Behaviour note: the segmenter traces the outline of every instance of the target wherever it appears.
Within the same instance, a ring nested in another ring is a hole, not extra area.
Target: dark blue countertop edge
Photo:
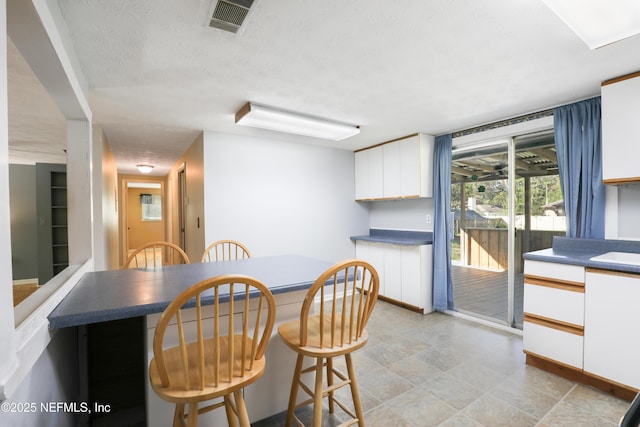
[[[49,317],[49,329],[58,329],[68,327],[115,320],[126,318],[144,316],[152,314],[161,314],[169,305],[170,301],[156,303],[109,309],[87,313],[68,314],[60,316]],[[269,288],[273,295],[292,292],[309,289],[314,282],[307,282],[283,286],[273,286]],[[208,305],[213,303],[213,297],[202,297],[202,305]],[[185,304],[184,308],[195,307],[195,298]],[[228,301],[228,295],[221,295],[220,302],[223,303]]]
[[[433,243],[433,233],[429,231],[394,230],[382,229],[370,229],[369,234],[367,235],[351,236],[351,241],[366,241],[382,243],[387,243],[400,245],[413,246],[428,245]]]
[[[621,240],[609,239],[582,239],[562,237],[557,236],[553,238],[552,248],[535,251],[523,254],[523,258],[526,260],[550,262],[596,268],[616,271],[640,273],[640,266],[629,264],[612,263],[590,260],[594,257],[609,252],[617,252],[640,253],[640,241]]]

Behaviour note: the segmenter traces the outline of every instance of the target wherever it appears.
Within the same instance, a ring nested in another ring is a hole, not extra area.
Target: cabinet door
[[[384,272],[384,244],[361,241],[356,241],[356,257],[370,263],[376,270],[378,274],[380,282],[379,294],[385,295],[384,288],[385,283]]]
[[[640,342],[637,338],[637,329],[640,324],[640,311],[637,306],[640,299],[640,275],[622,273],[588,270],[586,276],[584,356],[584,371],[635,388],[640,388],[640,370],[637,365],[640,360]]]
[[[385,288],[385,296],[392,298],[398,301],[402,301],[402,275],[403,267],[402,263],[403,247],[396,245],[384,244],[384,266]]]
[[[402,271],[401,276],[402,290],[401,294],[402,298],[400,301],[423,309],[424,305],[422,295],[422,291],[424,286],[421,265],[421,254],[420,247],[409,246],[407,247],[402,247],[401,266]]]
[[[383,146],[368,149],[369,176],[368,185],[368,198],[373,199],[384,198],[384,171],[383,150]]]
[[[602,86],[602,165],[603,181],[614,183],[622,183],[627,180],[640,181],[640,173],[638,169],[636,160],[640,152],[636,144],[632,143],[640,132],[640,106],[638,102],[640,95],[640,76]]]
[[[384,198],[394,198],[402,196],[401,183],[401,177],[403,173],[401,165],[401,157],[400,142],[396,142],[383,145],[384,183]]]
[[[583,347],[584,337],[581,335],[564,331],[559,329],[538,324],[525,320],[523,326],[523,347],[526,353],[530,353],[571,366],[581,369],[583,365]]]
[[[364,200],[369,198],[369,168],[368,149],[354,153],[355,161],[355,200]]]
[[[402,140],[397,143],[401,168],[400,179],[401,183],[400,194],[403,197],[419,197],[421,194],[421,167],[420,144],[419,135]]]

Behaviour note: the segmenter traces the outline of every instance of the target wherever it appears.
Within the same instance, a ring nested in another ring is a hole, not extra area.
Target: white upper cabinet
[[[356,200],[367,199],[376,199],[383,198],[384,190],[383,176],[382,172],[383,166],[383,147],[379,146],[369,149],[360,151],[355,153],[355,196]]]
[[[640,134],[640,72],[635,74],[608,81],[602,84],[601,98],[602,104],[602,147],[603,169],[603,181],[607,184],[622,184],[632,182],[640,182],[640,169],[637,163],[637,158],[640,153],[640,145],[638,141]]]
[[[418,134],[385,143],[375,147],[355,152],[355,200],[366,200],[387,199],[432,197],[433,137],[425,134]]]

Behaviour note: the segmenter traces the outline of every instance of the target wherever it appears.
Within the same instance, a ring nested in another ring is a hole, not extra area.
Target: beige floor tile
[[[565,397],[563,401],[598,416],[608,419],[620,419],[628,409],[629,403],[628,402],[590,387],[582,385],[576,385]]]
[[[538,419],[542,418],[546,413],[550,411],[557,402],[556,398],[548,394],[543,390],[532,387],[526,387],[519,380],[510,378],[495,387],[490,392],[491,395],[501,399],[524,412],[529,414]]]
[[[560,402],[538,423],[537,427],[612,427],[618,425],[613,420],[601,418],[593,415],[591,412],[583,410],[575,406],[565,402]]]
[[[538,420],[503,401],[490,395],[484,395],[465,408],[462,413],[468,417],[478,422],[483,425],[493,427],[524,427],[535,426]]]
[[[365,422],[368,427],[416,427],[410,423],[395,412],[387,405],[382,405],[373,410],[365,413]]]
[[[369,393],[378,400],[383,401],[389,400],[413,388],[414,388],[413,384],[386,368],[380,368],[370,372],[366,376],[357,378],[360,389]]]
[[[441,370],[426,363],[416,356],[411,356],[397,361],[387,366],[388,369],[401,376],[415,385],[420,385],[444,373]]]
[[[457,410],[429,393],[420,388],[403,394],[392,400],[387,404],[391,409],[403,418],[416,426],[426,427],[431,426],[436,426],[456,414]]]
[[[474,359],[462,363],[445,372],[463,381],[467,382],[485,393],[508,378],[508,375],[486,367]]]
[[[430,393],[454,408],[461,410],[479,398],[484,393],[479,390],[468,383],[458,379],[446,373],[445,373],[424,384],[421,388]]]

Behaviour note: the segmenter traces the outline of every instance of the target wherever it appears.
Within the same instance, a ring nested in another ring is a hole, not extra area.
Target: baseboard
[[[633,401],[639,390],[584,372],[580,369],[561,364],[551,360],[525,351],[526,355],[526,364],[554,374],[572,381],[587,385],[593,387],[620,398],[629,401]]]

